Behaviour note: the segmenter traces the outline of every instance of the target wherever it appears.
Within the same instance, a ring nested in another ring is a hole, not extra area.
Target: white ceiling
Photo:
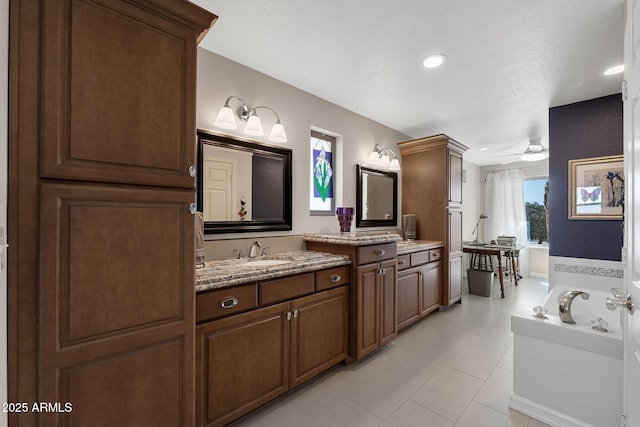
[[[496,164],[506,159],[492,156],[523,152],[531,138],[542,138],[543,145],[548,146],[548,108],[620,92],[622,75],[603,76],[604,69],[623,62],[623,0],[401,0],[394,2],[377,0],[192,0],[220,18],[201,43],[202,47],[416,138],[443,132],[471,148],[464,158],[478,165]],[[421,61],[431,53],[445,53],[449,60],[439,68],[430,70],[422,68]]]

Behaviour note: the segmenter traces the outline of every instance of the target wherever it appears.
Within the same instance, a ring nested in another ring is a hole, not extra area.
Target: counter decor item
[[[411,241],[416,239],[416,214],[402,214],[402,220],[404,239]]]
[[[340,227],[341,233],[350,232],[351,230],[351,225],[354,211],[354,207],[339,207],[335,209],[338,216]]]

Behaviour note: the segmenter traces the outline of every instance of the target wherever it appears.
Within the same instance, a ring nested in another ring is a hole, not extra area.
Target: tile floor
[[[234,427],[256,426],[363,427],[373,426],[486,427],[542,427],[547,425],[508,408],[509,396],[512,390],[513,361],[512,336],[510,329],[510,315],[518,306],[529,308],[541,304],[547,293],[546,283],[543,279],[527,278],[521,281],[518,288],[506,281],[504,300],[500,298],[498,280],[494,279],[492,297],[486,297],[464,294],[462,304],[456,304],[446,311],[435,313],[400,333],[397,339],[364,359],[349,366],[339,365],[235,423]]]

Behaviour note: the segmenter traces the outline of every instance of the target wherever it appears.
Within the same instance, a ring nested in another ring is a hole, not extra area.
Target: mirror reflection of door
[[[237,162],[231,159],[219,159],[205,158],[203,162],[203,209],[205,221],[228,221],[233,220],[233,188],[234,184],[233,179]]]
[[[205,144],[202,169],[203,174],[203,211],[204,221],[238,221],[242,219],[240,214],[241,200],[246,201],[244,206],[246,213],[243,219],[249,221],[252,217],[251,201],[252,197],[252,153],[244,151],[234,150]]]

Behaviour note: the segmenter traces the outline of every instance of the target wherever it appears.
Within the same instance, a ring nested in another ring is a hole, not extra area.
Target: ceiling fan
[[[525,151],[521,153],[516,153],[504,155],[494,156],[490,156],[489,158],[511,157],[515,159],[504,162],[505,164],[514,162],[518,160],[529,161],[535,161],[542,160],[548,158],[549,154],[549,149],[544,147],[541,142],[540,137],[535,139],[530,139],[527,147]]]

